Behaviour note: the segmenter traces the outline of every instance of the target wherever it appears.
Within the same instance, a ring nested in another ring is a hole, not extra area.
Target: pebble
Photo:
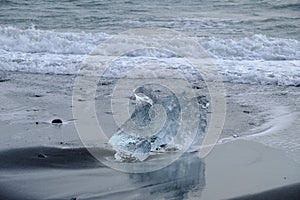
[[[60,119],[53,119],[51,123],[54,124],[62,124],[64,122]]]
[[[193,85],[192,88],[195,89],[201,89],[201,87],[196,85]]]

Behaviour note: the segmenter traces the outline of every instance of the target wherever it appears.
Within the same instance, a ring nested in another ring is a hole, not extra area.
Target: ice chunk
[[[181,124],[180,118],[182,109],[185,109],[184,105],[180,105],[179,101],[175,95],[167,89],[157,86],[149,85],[138,88],[135,92],[133,98],[135,101],[135,108],[129,120],[110,138],[109,143],[116,152],[115,158],[120,161],[143,161],[148,158],[151,152],[160,151],[170,149],[175,149],[174,144],[170,144],[173,139],[177,134]],[[193,142],[193,145],[203,137],[206,126],[206,113],[208,105],[208,102],[204,96],[200,96],[196,99],[199,106],[200,112],[198,130]],[[153,119],[163,115],[151,116],[151,114],[153,107],[159,105],[165,113],[165,119]],[[141,129],[137,133],[136,130],[128,128],[131,122]],[[157,131],[154,130],[158,125],[154,123],[163,123],[161,128]],[[151,135],[145,134],[145,132],[151,132]],[[189,120],[193,121],[196,119],[192,118]],[[126,130],[122,128],[127,126]]]
[[[115,155],[115,158],[120,161],[137,161],[135,160],[143,161],[148,157],[151,149],[151,143],[147,140],[148,139],[135,137],[125,133],[124,132],[119,130],[117,133],[110,138],[109,142],[117,152]]]

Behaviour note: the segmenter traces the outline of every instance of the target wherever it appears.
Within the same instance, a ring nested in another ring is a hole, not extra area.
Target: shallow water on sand
[[[85,148],[69,148],[65,149],[49,147],[35,147],[33,148],[23,148],[5,151],[0,153],[1,167],[1,175],[0,187],[6,189],[6,192],[1,191],[0,197],[8,199],[69,199],[73,198],[84,199],[153,199],[184,199],[190,190],[195,189],[199,191],[205,186],[205,166],[203,161],[194,154],[186,154],[166,168],[152,172],[134,174],[119,172],[105,166],[91,156]],[[110,152],[106,150],[97,150],[103,156],[112,156],[114,152]],[[12,193],[10,191],[14,188],[15,191],[21,191]],[[23,174],[21,177],[15,174]]]

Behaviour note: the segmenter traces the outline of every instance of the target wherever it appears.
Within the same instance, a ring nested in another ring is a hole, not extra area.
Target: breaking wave
[[[267,84],[300,86],[300,41],[293,39],[274,38],[263,35],[254,35],[249,37],[228,39],[220,38],[202,38],[198,39],[199,43],[208,53],[219,70],[225,81],[236,82],[259,84]],[[58,32],[46,30],[38,30],[34,28],[26,29],[20,29],[13,27],[0,27],[0,69],[4,71],[17,71],[35,73],[70,74],[77,74],[81,63],[92,50],[99,44],[112,36],[101,32]],[[142,49],[134,52],[130,52],[125,58],[127,64],[131,62],[135,64],[137,59],[161,59],[168,64],[173,64],[179,56],[165,51],[159,51]],[[119,62],[119,67],[122,72],[122,62]],[[189,73],[186,69],[184,73]]]

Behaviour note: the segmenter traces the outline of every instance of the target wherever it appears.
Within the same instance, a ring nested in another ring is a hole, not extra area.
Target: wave
[[[34,53],[67,54],[71,54],[86,55],[98,45],[105,40],[112,36],[101,32],[92,33],[82,32],[57,32],[45,30],[38,30],[34,28],[24,29],[24,30],[12,27],[0,27],[0,38],[1,50],[5,50],[11,52]],[[300,45],[299,40],[268,37],[264,35],[257,34],[252,36],[239,39],[233,39],[211,38],[200,39],[199,42],[214,58],[235,59],[246,59],[255,60],[259,59],[268,60],[300,60]],[[135,56],[147,56],[153,57],[157,56],[151,52],[144,51],[144,52],[139,51]]]
[[[263,35],[258,34],[252,36],[239,39],[222,39],[216,38],[205,40],[200,40],[200,44],[215,58],[233,59],[244,60],[300,60],[300,44],[298,40],[290,39],[274,38]]]
[[[0,27],[0,42],[1,46],[0,49],[5,50],[11,52],[34,53],[40,53],[63,54],[86,54],[90,52],[95,46],[109,37],[109,35],[102,33],[97,33],[75,32],[74,33],[68,32],[57,32],[45,30],[38,30],[33,27],[29,29],[24,30],[12,27]]]
[[[260,84],[291,85],[296,86],[300,85],[300,45],[299,40],[269,37],[260,34],[237,39],[228,39],[211,37],[198,39],[199,43],[210,55],[213,61],[220,71],[225,81]],[[46,30],[38,30],[34,28],[26,29],[20,29],[13,27],[0,27],[0,69],[6,71],[17,71],[35,73],[77,74],[81,63],[91,51],[100,43],[113,36],[100,32],[58,32]],[[187,65],[179,63],[180,56],[174,54],[169,52],[152,49],[141,49],[133,52],[129,52],[124,62],[119,61],[115,63],[115,67],[120,71],[124,71],[130,65],[138,64],[147,59],[156,59],[179,68],[184,66],[184,73],[194,73],[191,71],[187,70]]]
[[[286,4],[275,5],[271,7],[274,9],[288,9],[296,11],[299,11],[300,9],[300,3],[288,3]]]

